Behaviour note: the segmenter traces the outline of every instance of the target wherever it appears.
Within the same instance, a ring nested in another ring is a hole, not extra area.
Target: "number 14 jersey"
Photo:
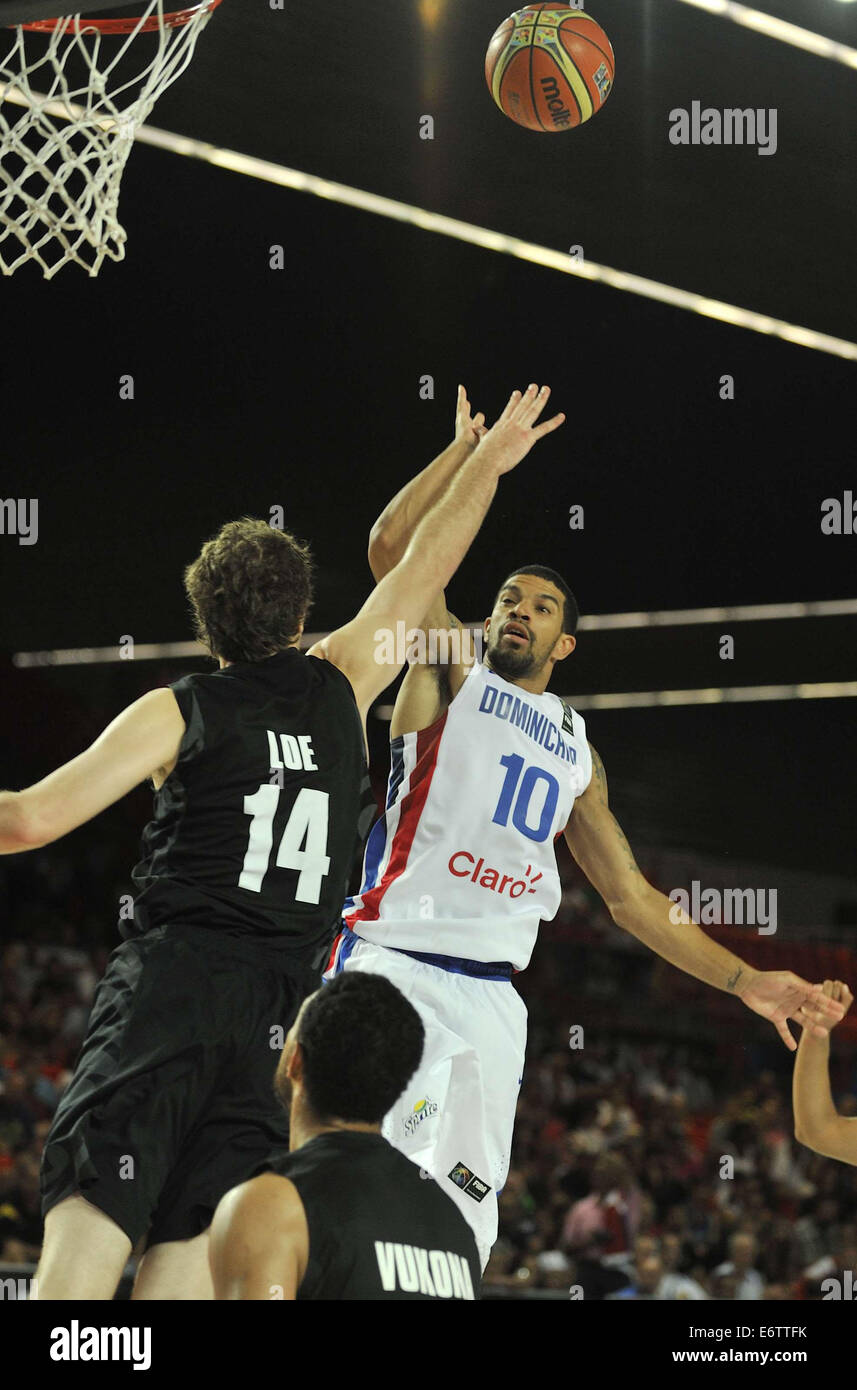
[[[376,809],[366,774],[363,731],[350,682],[330,663],[289,649],[265,660],[232,664],[221,670],[187,676],[171,685],[186,725],[176,767],[155,796],[153,818],[143,834],[142,859],[132,873],[137,892],[130,921],[120,921],[120,933],[127,937],[164,924],[197,926],[262,942],[290,956],[314,956],[338,928],[351,867]]]
[[[555,857],[555,840],[566,826],[575,800],[589,785],[592,767],[584,720],[555,694],[532,694],[477,663],[444,714],[429,729],[396,737],[391,744],[391,770],[384,814],[373,829],[366,848],[361,892],[346,902],[344,921],[357,935],[377,945],[488,962],[510,962],[518,971],[528,964],[541,921],[553,919],[560,905],[561,885]]]

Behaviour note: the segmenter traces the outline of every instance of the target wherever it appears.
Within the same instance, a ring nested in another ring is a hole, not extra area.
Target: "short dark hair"
[[[192,611],[195,634],[212,655],[230,661],[260,661],[292,645],[307,615],[312,599],[312,559],[308,547],[286,531],[278,530],[262,520],[246,517],[225,524],[219,532],[204,544],[198,558],[185,569],[184,582]]]
[[[418,1013],[396,986],[383,976],[361,971],[345,972],[323,985],[307,1004],[301,1016],[297,1040],[304,1052],[303,1077],[308,1104],[317,1117],[378,1125],[401,1094],[420,1063],[424,1044],[424,1026]]]
[[[502,591],[515,575],[525,575],[538,577],[549,580],[564,596],[563,632],[575,636],[579,619],[579,610],[575,596],[567,583],[558,572],[551,568],[537,564],[535,565],[522,565],[511,570],[506,580],[498,592]]]

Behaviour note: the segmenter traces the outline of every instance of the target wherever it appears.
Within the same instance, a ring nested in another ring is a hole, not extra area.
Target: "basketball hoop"
[[[123,19],[85,19],[78,15],[32,21],[10,29],[11,47],[0,59],[0,271],[8,276],[29,260],[37,262],[48,280],[65,264],[76,263],[96,277],[106,256],[117,262],[124,258],[126,234],[117,217],[121,178],[137,132],[164,91],[185,71],[193,56],[197,40],[221,0],[203,0],[179,10],[164,11],[165,0],[142,0],[139,16]],[[23,108],[20,115],[10,121],[9,104]],[[37,53],[27,33],[39,34]],[[4,32],[0,29],[0,54]]]

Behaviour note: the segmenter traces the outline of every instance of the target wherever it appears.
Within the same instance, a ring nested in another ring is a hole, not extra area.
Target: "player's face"
[[[522,574],[512,577],[500,591],[487,624],[487,638],[486,657],[491,668],[501,676],[511,679],[539,675],[563,635],[564,595],[550,581],[539,577]]]

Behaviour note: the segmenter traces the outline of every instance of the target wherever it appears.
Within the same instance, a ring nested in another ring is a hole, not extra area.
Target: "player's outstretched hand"
[[[523,394],[519,391],[513,392],[505,409],[492,428],[483,435],[476,452],[490,460],[501,474],[510,471],[519,464],[537,441],[560,426],[565,421],[565,415],[561,413],[541,424],[537,423],[550,397],[550,387],[531,384]]]
[[[841,1020],[851,1007],[854,997],[849,988],[844,982],[838,981],[825,980],[822,988],[824,997],[842,1005],[843,1013],[838,1017],[816,1012],[813,1021],[813,1036],[826,1036]]]
[[[823,985],[812,985],[790,972],[782,971],[758,972],[740,997],[749,1008],[771,1022],[790,1051],[795,1051],[797,1045],[786,1021],[790,1019],[799,1023],[814,1037],[823,1037],[845,1014],[847,1005],[826,991]]]
[[[479,412],[473,417],[471,413],[471,407],[464,385],[458,385],[455,421],[455,440],[468,445],[472,450],[487,432],[484,413]]]

